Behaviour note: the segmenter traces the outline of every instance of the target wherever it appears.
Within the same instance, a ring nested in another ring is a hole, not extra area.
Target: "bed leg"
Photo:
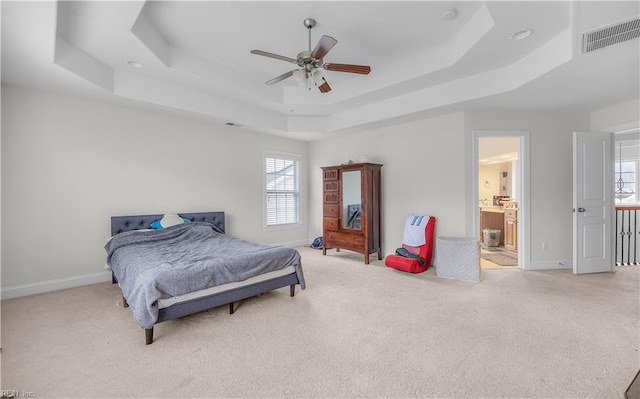
[[[125,308],[129,307],[128,303],[125,297],[122,294],[122,303],[124,308]]]
[[[294,297],[295,293],[295,284],[291,284],[293,285],[290,285],[290,297]]]
[[[234,302],[230,302],[232,303],[229,303],[229,314],[234,314],[235,310],[234,309]]]
[[[118,283],[117,282],[117,278],[116,280],[115,276],[113,272],[111,273],[112,275],[112,284]]]
[[[145,329],[145,342],[147,346],[153,342],[153,327],[149,329]]]

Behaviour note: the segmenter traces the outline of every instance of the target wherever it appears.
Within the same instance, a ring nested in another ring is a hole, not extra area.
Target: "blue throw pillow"
[[[150,224],[150,227],[157,230],[161,230],[164,228],[161,223],[161,220],[156,220]],[[186,218],[182,218],[184,224],[185,223],[189,223],[191,222],[190,220]]]

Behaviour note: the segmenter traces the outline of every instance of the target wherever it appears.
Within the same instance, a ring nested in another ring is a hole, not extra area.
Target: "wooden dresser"
[[[369,257],[371,253],[377,252],[378,259],[382,259],[381,236],[381,164],[367,163],[357,163],[353,164],[323,167],[323,255],[326,255],[326,250],[330,248],[351,250],[363,254],[365,264],[369,264]]]

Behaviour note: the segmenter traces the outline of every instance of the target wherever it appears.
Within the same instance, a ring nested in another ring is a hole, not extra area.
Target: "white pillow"
[[[161,227],[165,228],[176,225],[185,223],[182,217],[175,213],[166,213],[160,221]]]

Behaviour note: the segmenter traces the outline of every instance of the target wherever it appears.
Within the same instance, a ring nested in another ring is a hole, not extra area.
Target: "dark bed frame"
[[[225,291],[183,302],[177,303],[166,308],[160,309],[156,323],[175,319],[216,307],[229,304],[230,315],[234,313],[234,302],[265,293],[283,287],[290,286],[290,297],[295,296],[295,285],[300,284],[297,275],[294,271],[293,273],[238,288]],[[148,229],[151,223],[162,218],[162,214],[156,215],[120,216],[111,217],[111,236],[126,231],[142,229]],[[205,212],[203,213],[182,213],[178,215],[194,222],[206,222],[214,224],[225,232],[225,217],[224,212]],[[153,343],[153,327],[145,330],[145,341],[147,345]],[[115,276],[112,271],[112,283],[117,283]],[[128,307],[126,300],[123,295],[123,306]]]

